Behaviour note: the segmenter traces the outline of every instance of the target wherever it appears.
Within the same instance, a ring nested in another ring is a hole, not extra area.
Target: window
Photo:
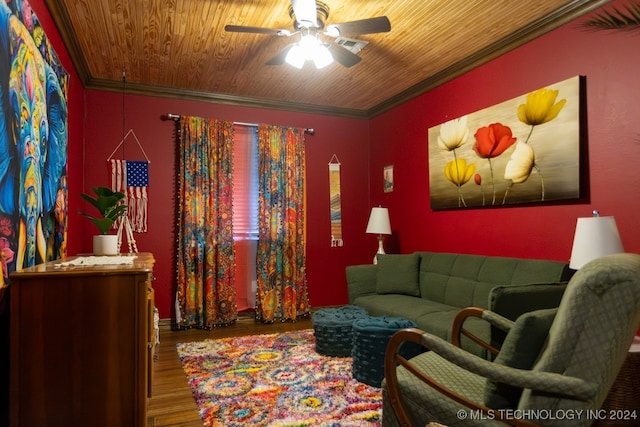
[[[258,142],[257,127],[240,125],[234,125],[234,164],[233,179],[234,183],[233,198],[233,213],[234,241],[236,252],[236,301],[239,311],[255,308],[256,276],[256,255],[258,235]]]

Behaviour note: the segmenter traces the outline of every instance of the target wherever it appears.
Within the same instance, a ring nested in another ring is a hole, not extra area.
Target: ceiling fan
[[[346,67],[350,67],[360,62],[361,58],[342,44],[336,43],[336,39],[344,35],[357,35],[378,33],[391,31],[390,20],[385,16],[364,19],[328,25],[325,30],[325,22],[329,14],[329,8],[324,2],[313,0],[291,0],[289,15],[294,19],[294,31],[261,27],[233,25],[226,25],[225,30],[229,32],[237,32],[261,34],[289,37],[296,35],[301,35],[299,41],[290,44],[277,55],[268,61],[266,65],[280,65],[286,62],[300,69],[307,60],[312,60],[317,68],[321,68],[335,61]],[[327,36],[329,41],[322,40],[320,36]]]

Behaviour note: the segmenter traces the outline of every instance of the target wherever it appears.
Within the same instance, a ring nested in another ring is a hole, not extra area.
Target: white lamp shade
[[[366,231],[366,233],[377,234],[382,234],[391,235],[391,230],[388,209],[381,207],[374,207],[371,212],[369,220]]]
[[[624,252],[623,247],[614,217],[610,216],[606,217],[595,216],[591,217],[578,218],[574,238],[570,262],[570,268],[577,270],[592,260],[607,255]]]

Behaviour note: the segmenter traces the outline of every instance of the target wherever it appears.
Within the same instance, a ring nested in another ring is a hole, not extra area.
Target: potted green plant
[[[83,216],[91,220],[97,227],[100,234],[93,237],[93,250],[95,255],[115,255],[119,253],[118,243],[118,239],[117,235],[110,235],[109,232],[115,221],[120,217],[126,214],[127,205],[119,204],[124,198],[125,194],[121,192],[114,191],[107,187],[93,187],[92,190],[96,197],[86,193],[81,193],[81,197],[93,205],[98,211],[100,215],[91,215],[82,211],[78,212]]]

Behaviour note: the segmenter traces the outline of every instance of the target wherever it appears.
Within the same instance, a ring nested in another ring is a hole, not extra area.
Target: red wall
[[[595,208],[603,215],[615,215],[625,250],[629,252],[640,252],[640,233],[635,212],[640,208],[639,192],[640,188],[640,102],[640,60],[637,34],[622,32],[588,32],[578,26],[578,20],[533,41],[372,120],[370,129],[371,177],[371,202],[389,207],[396,251],[406,253],[419,249],[562,260],[569,260],[576,217],[589,216]],[[427,139],[428,129],[443,122],[515,97],[576,75],[586,75],[586,118],[588,162],[583,165],[583,173],[588,176],[588,187],[582,200],[543,206],[434,211],[430,210],[429,193]],[[394,192],[385,194],[382,190],[383,166],[394,164]],[[609,8],[620,2],[614,2],[605,7]]]
[[[132,128],[150,159],[150,185],[148,234],[136,234],[138,250],[153,252],[157,262],[154,268],[156,299],[161,318],[169,318],[173,313],[175,286],[175,195],[177,183],[175,173],[176,152],[175,123],[171,120],[161,120],[168,113],[191,115],[253,123],[266,123],[315,129],[315,136],[306,135],[308,190],[308,216],[307,272],[310,302],[315,306],[347,303],[347,295],[344,269],[346,265],[367,262],[375,251],[375,239],[369,241],[363,237],[369,212],[368,197],[368,121],[325,116],[229,106],[180,100],[127,95],[125,99],[125,132]],[[106,161],[123,137],[123,94],[89,90],[86,94],[86,120],[85,189],[98,185],[109,185]],[[328,164],[334,153],[342,163],[342,184],[344,247],[335,248],[330,247],[330,221]],[[130,160],[144,159],[133,137],[125,140],[125,159]],[[83,251],[90,251],[90,229],[86,229]],[[122,158],[121,150],[113,157]]]
[[[450,82],[369,121],[131,95],[125,97],[125,130],[133,128],[151,161],[149,233],[136,235],[139,250],[153,252],[157,260],[155,289],[162,319],[173,315],[175,219],[175,123],[161,119],[167,112],[246,122],[257,122],[315,128],[316,136],[307,136],[308,194],[308,279],[311,304],[317,306],[346,303],[347,299],[344,266],[369,262],[377,246],[375,237],[364,233],[371,205],[389,206],[394,235],[386,242],[387,252],[409,253],[417,249],[568,260],[577,216],[589,216],[593,209],[616,217],[625,248],[630,252],[640,252],[640,227],[634,227],[634,213],[639,207],[640,126],[638,121],[640,85],[637,36],[630,33],[585,32],[572,22]],[[587,138],[588,162],[583,166],[589,185],[582,200],[543,206],[477,209],[434,212],[429,208],[427,130],[432,126],[579,74],[586,76]],[[91,251],[92,226],[77,215],[81,191],[88,191],[91,186],[108,184],[106,160],[123,136],[122,94],[83,90],[42,0],[30,1],[67,70],[72,73],[69,101],[69,254]],[[328,162],[335,153],[342,164],[342,204],[345,247],[330,248]],[[382,170],[385,165],[394,165],[394,193],[382,193]],[[132,139],[126,140],[126,159],[143,158]],[[625,2],[613,1],[607,8]]]

